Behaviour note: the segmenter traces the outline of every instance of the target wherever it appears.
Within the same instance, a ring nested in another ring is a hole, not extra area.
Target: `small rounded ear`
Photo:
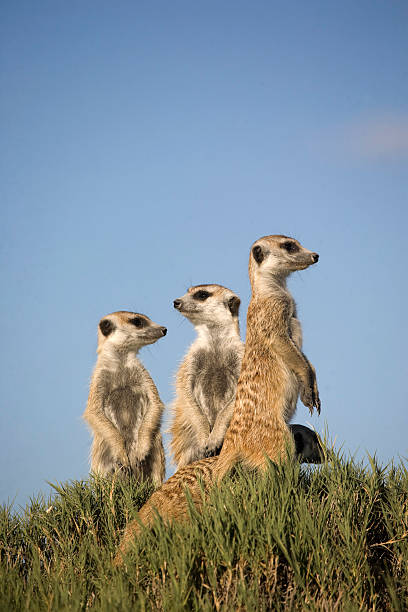
[[[114,325],[111,321],[107,319],[104,319],[100,322],[99,327],[101,331],[104,336],[108,336],[114,329]]]
[[[232,296],[228,301],[228,307],[232,315],[232,316],[237,317],[239,312],[240,303],[241,303],[240,299],[236,296]]]
[[[264,260],[264,254],[261,246],[258,245],[252,248],[252,254],[256,262],[259,264]]]

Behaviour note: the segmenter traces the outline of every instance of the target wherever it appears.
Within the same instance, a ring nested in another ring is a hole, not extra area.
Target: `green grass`
[[[337,456],[317,470],[291,465],[279,468],[271,464],[266,476],[262,477],[238,471],[219,488],[213,491],[201,514],[192,508],[191,524],[167,527],[158,519],[153,530],[144,532],[129,556],[126,571],[112,569],[112,558],[125,524],[150,495],[151,487],[98,479],[61,485],[51,501],[33,499],[22,515],[13,514],[8,507],[2,508],[0,516],[0,610],[157,610],[246,610],[250,611],[277,610],[408,610],[408,471],[403,464],[382,469],[372,459],[369,468]]]

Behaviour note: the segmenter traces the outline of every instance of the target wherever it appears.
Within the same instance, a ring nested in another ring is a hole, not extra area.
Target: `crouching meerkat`
[[[244,355],[236,392],[233,415],[219,456],[202,459],[180,469],[156,491],[141,509],[138,517],[127,526],[115,560],[115,565],[121,565],[134,537],[140,533],[142,525],[150,526],[157,515],[168,521],[187,520],[189,503],[185,494],[186,487],[193,502],[199,507],[202,498],[201,481],[207,491],[239,462],[251,469],[265,471],[269,459],[277,463],[285,459],[289,448],[295,446],[286,421],[295,393],[300,390],[301,401],[313,412],[314,406],[320,414],[320,402],[314,369],[293,340],[292,322],[295,312],[294,300],[286,286],[286,279],[293,271],[306,269],[318,261],[319,255],[303,247],[297,240],[281,235],[271,235],[259,239],[251,247],[249,263],[249,274],[252,290],[252,295],[247,315],[247,331]]]
[[[232,416],[233,406],[243,353],[243,345],[240,338],[238,316],[240,301],[239,297],[229,289],[216,284],[192,286],[183,297],[174,300],[174,307],[193,324],[197,332],[197,337],[188,351],[177,373],[176,382],[176,398],[173,404],[174,419],[170,431],[172,436],[171,449],[178,468],[204,457],[216,454],[220,451],[226,431]]]
[[[124,475],[131,475],[141,480],[151,478],[156,487],[163,483],[165,469],[164,452],[160,430],[161,418],[164,408],[153,380],[136,355],[142,347],[151,344],[166,335],[168,329],[155,323],[143,314],[124,311],[119,311],[107,315],[101,319],[98,328],[98,358],[91,380],[89,398],[83,417],[91,427],[94,436],[91,451],[91,471],[107,477],[115,472]]]
[[[240,303],[239,297],[228,288],[215,284],[191,286],[183,297],[174,300],[174,307],[196,327],[197,337],[188,351],[178,371],[176,381],[176,398],[173,404],[174,419],[170,431],[172,436],[171,449],[178,468],[205,457],[219,454],[232,416],[237,384],[244,352],[244,345],[240,337],[238,316]],[[296,454],[302,461],[311,462],[319,458],[318,441],[316,434],[305,426],[289,426],[295,438]],[[299,321],[294,315],[291,319],[291,336],[300,349],[302,342],[301,326]],[[285,416],[287,421],[295,411],[298,391],[293,396]]]

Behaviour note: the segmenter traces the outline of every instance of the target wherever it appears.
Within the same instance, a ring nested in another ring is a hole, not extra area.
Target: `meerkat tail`
[[[133,541],[140,535],[143,529],[151,526],[158,512],[153,498],[159,494],[157,502],[161,501],[164,502],[160,495],[161,489],[152,494],[152,496],[139,512],[138,518],[130,522],[125,529],[118,550],[114,559],[114,566],[119,567],[123,565],[124,557],[130,549]],[[162,508],[162,513],[165,514],[165,508]]]
[[[115,566],[122,565],[124,557],[130,548],[133,540],[141,533],[144,528],[152,526],[154,519],[158,516],[170,523],[188,521],[190,504],[189,497],[196,508],[200,508],[203,500],[203,494],[207,493],[213,484],[213,471],[219,457],[210,457],[188,465],[180,469],[157,490],[153,494],[138,513],[138,518],[133,520],[126,528],[117,554],[114,561]]]
[[[238,450],[234,452],[221,453],[218,458],[217,464],[214,466],[213,479],[214,484],[216,483],[220,483],[223,478],[239,463],[245,459],[244,454],[242,450]]]

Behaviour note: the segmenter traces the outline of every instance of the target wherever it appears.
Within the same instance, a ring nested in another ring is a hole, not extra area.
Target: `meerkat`
[[[300,390],[301,401],[313,412],[315,406],[320,415],[320,402],[314,369],[293,340],[291,320],[295,315],[294,301],[286,286],[287,277],[296,270],[303,270],[317,262],[319,258],[318,254],[304,248],[297,240],[281,235],[271,235],[259,239],[251,247],[249,263],[249,274],[252,290],[252,295],[247,314],[247,332],[244,355],[236,392],[233,415],[219,456],[203,459],[178,470],[160,489],[155,492],[139,512],[139,517],[130,523],[126,529],[115,560],[115,565],[120,565],[132,540],[140,531],[143,525],[149,526],[157,515],[168,521],[187,519],[188,513],[188,503],[184,492],[187,487],[193,502],[198,506],[202,497],[201,483],[207,491],[217,483],[239,462],[249,468],[264,471],[269,461],[279,462],[285,459],[290,448],[295,446],[286,421],[293,407],[293,395]]]
[[[311,429],[303,425],[297,424],[290,424],[289,427],[291,433],[294,439],[296,458],[302,463],[306,463],[321,464],[324,458],[324,453],[317,434]]]
[[[232,416],[235,393],[244,351],[244,344],[240,338],[238,317],[240,302],[240,298],[228,288],[215,284],[192,286],[185,295],[174,300],[173,305],[179,312],[193,323],[197,332],[197,338],[190,347],[177,373],[176,388],[176,397],[173,407],[174,418],[170,431],[172,436],[171,449],[178,469],[199,459],[219,454]],[[314,462],[319,460],[318,439],[313,431],[301,425],[289,425],[291,432],[294,436],[297,456],[302,462]],[[292,316],[290,324],[292,339],[300,349],[302,344],[302,335],[300,321]],[[286,418],[294,413],[298,392],[293,395],[291,407],[287,412]]]
[[[249,274],[252,290],[252,295],[247,314],[247,334],[244,355],[237,390],[233,416],[215,470],[217,479],[221,479],[238,460],[251,468],[266,469],[266,456],[276,462],[284,459],[291,441],[287,424],[294,412],[299,391],[302,402],[313,412],[314,406],[320,414],[320,402],[314,369],[292,338],[294,331],[293,321],[296,317],[295,301],[286,286],[287,278],[294,270],[302,270],[317,262],[319,258],[318,254],[305,249],[297,240],[280,235],[262,237],[252,245],[249,263]],[[300,324],[295,326],[295,333],[300,335]]]
[[[121,475],[131,475],[140,480],[151,479],[156,486],[160,486],[164,480],[165,464],[164,452],[160,430],[161,418],[164,408],[153,380],[136,355],[142,347],[151,344],[166,335],[168,329],[155,323],[143,314],[124,311],[118,311],[105,316],[101,320],[98,327],[98,358],[91,380],[89,398],[83,417],[90,426],[94,436],[91,451],[91,471],[107,477],[115,472]]]
[[[173,407],[174,418],[170,431],[172,436],[171,449],[178,468],[182,467],[204,457],[219,454],[227,428],[231,419],[236,389],[244,348],[240,338],[238,317],[240,302],[239,297],[228,288],[215,284],[191,286],[183,297],[174,300],[174,307],[194,325],[198,335],[186,355],[178,371],[176,381],[176,397]]]

